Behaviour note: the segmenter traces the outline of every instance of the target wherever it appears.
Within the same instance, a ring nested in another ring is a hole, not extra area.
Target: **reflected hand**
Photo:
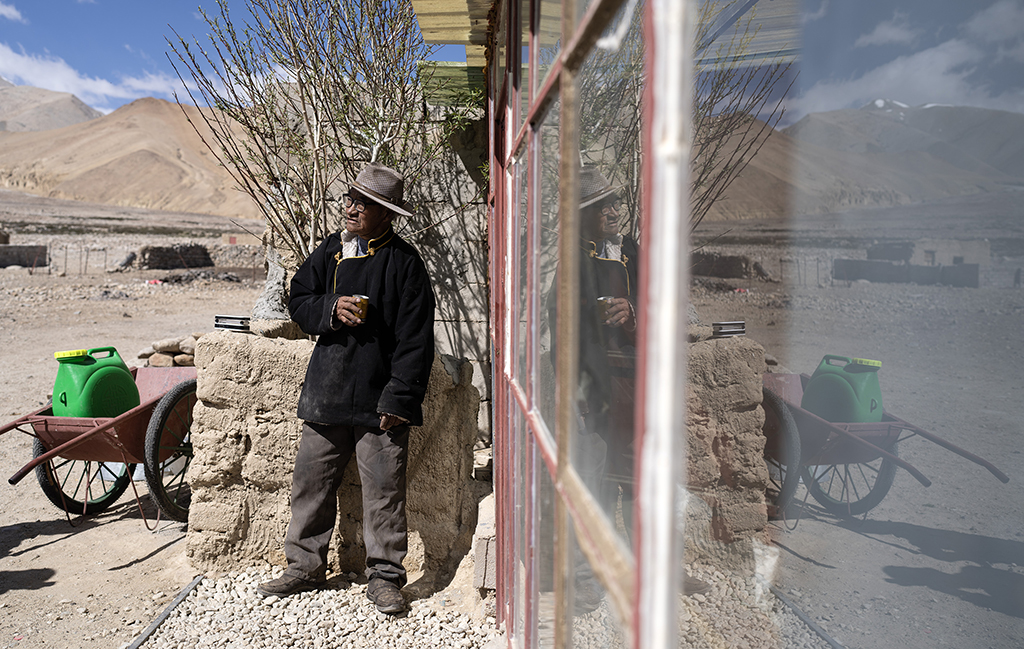
[[[607,310],[607,316],[605,320],[605,324],[612,327],[620,327],[629,324],[631,329],[636,327],[633,308],[630,303],[626,298],[610,298]]]

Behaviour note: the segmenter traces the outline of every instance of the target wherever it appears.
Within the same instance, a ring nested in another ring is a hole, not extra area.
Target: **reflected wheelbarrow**
[[[783,374],[765,373],[763,377],[764,432],[766,439],[764,454],[771,480],[766,494],[771,518],[782,518],[795,495],[798,484],[802,482],[811,496],[829,512],[840,517],[851,517],[865,514],[881,502],[892,486],[897,468],[905,469],[926,488],[932,482],[914,466],[898,457],[898,444],[914,437],[921,437],[985,468],[1005,484],[1010,479],[989,462],[964,450],[933,434],[884,411],[880,422],[862,423],[830,422],[800,407],[803,393],[811,377],[806,374]]]
[[[135,466],[142,463],[151,498],[161,514],[180,522],[187,522],[191,493],[185,477],[192,458],[191,429],[193,408],[196,402],[196,369],[192,367],[144,367],[131,370],[141,401],[140,405],[114,418],[55,417],[49,405],[0,427],[0,434],[15,430],[34,436],[33,459],[9,479],[10,484],[16,484],[34,469],[42,491],[53,504],[66,512],[67,516],[96,514],[110,508],[131,484],[141,513],[142,507],[134,482]]]

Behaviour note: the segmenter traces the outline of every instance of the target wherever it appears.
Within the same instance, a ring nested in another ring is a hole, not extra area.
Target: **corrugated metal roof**
[[[698,53],[698,65],[706,66],[713,65],[739,66],[756,65],[772,62],[790,63],[799,59],[802,26],[800,12],[800,0],[748,0],[744,2],[719,2],[720,6],[724,7],[716,22],[708,32],[710,37],[723,30],[713,43],[702,43],[704,49]],[[749,18],[749,31],[755,35],[741,53],[724,56],[719,47],[728,42],[736,28],[742,37]]]
[[[425,41],[429,43],[466,45],[467,66],[484,66],[484,51],[487,40],[488,14],[493,4],[493,0],[412,0],[413,4]]]

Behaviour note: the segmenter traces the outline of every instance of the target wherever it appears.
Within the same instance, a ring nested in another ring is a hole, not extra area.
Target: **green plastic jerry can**
[[[882,397],[877,373],[881,365],[880,361],[829,355],[825,355],[805,387],[801,403],[802,408],[830,422],[864,423],[881,421],[883,416]]]
[[[54,385],[52,407],[54,416],[73,417],[115,417],[139,405],[140,399],[138,389],[128,368],[113,346],[92,349],[57,352],[53,355],[59,363],[57,375]]]

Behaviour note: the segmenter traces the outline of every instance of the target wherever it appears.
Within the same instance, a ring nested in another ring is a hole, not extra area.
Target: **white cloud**
[[[17,22],[27,23],[28,22],[14,5],[10,5],[0,1],[0,18],[5,18]]]
[[[1001,42],[1009,40],[1020,41],[1024,32],[1024,3],[1011,0],[1002,0],[977,13],[966,23],[965,28],[968,35],[983,42]]]
[[[804,24],[810,23],[818,20],[824,17],[827,13],[829,2],[829,0],[822,0],[822,1],[818,9],[814,12],[804,13],[801,18],[801,22]]]
[[[181,89],[180,79],[161,73],[147,73],[139,77],[124,77],[115,82],[100,78],[85,76],[58,57],[42,56],[15,51],[5,44],[0,43],[0,75],[20,85],[28,85],[55,91],[71,93],[98,110],[109,112],[112,99],[131,100],[147,96],[170,98],[173,92]]]
[[[932,103],[984,107],[1024,112],[1024,95],[1014,90],[996,94],[971,82],[969,78],[975,67],[986,62],[988,54],[979,47],[963,39],[954,39],[914,54],[899,57],[866,73],[859,78],[846,80],[829,80],[818,83],[798,98],[787,101],[787,110],[799,116],[808,113],[862,106],[878,98],[898,100],[913,105]]]
[[[912,28],[909,23],[908,16],[904,13],[895,11],[892,19],[878,24],[871,33],[860,36],[854,43],[855,48],[885,45],[913,44],[920,35],[920,30]]]

